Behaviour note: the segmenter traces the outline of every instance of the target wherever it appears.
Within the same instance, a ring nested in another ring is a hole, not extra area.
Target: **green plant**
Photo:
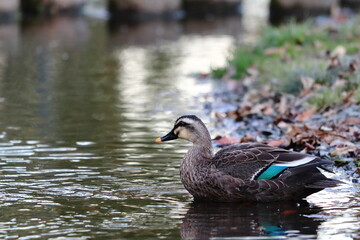
[[[341,101],[342,99],[341,93],[342,94],[343,93],[343,89],[340,87],[338,88],[332,88],[334,89],[327,88],[323,88],[316,93],[315,96],[309,99],[309,103],[315,105],[319,108],[323,108],[325,107]]]

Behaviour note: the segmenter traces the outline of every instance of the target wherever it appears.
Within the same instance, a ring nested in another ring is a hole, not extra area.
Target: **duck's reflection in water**
[[[198,239],[221,238],[242,239],[242,237],[249,239],[266,239],[303,238],[316,238],[317,229],[321,222],[317,219],[310,216],[320,212],[321,208],[311,206],[305,201],[299,202],[255,203],[223,203],[201,202],[194,202],[190,204],[189,209],[184,218],[181,225],[181,235],[182,239]]]

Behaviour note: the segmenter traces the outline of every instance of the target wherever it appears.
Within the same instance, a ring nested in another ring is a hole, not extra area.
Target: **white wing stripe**
[[[278,163],[272,164],[275,166],[276,166],[293,167],[305,164],[310,162],[316,158],[318,157],[313,156],[310,156],[294,161],[282,163]]]
[[[255,176],[257,176],[259,172],[261,172],[263,169],[269,167],[267,166],[260,168],[259,170],[254,173],[251,177],[251,180],[254,180]]]

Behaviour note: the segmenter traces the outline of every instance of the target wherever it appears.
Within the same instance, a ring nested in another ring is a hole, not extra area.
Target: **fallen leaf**
[[[353,135],[358,142],[360,139],[360,132],[358,132],[354,131]]]
[[[218,119],[224,119],[225,117],[225,115],[224,114],[219,112],[215,112],[215,117]]]
[[[249,115],[253,112],[250,111],[252,111],[252,107],[251,107],[247,105],[244,106],[240,108],[236,111],[237,113],[238,119],[240,120]]]
[[[258,76],[259,72],[255,66],[252,66],[247,69],[247,73],[251,76],[254,76],[252,77]]]
[[[278,55],[282,56],[286,53],[286,49],[283,47],[276,47],[272,48],[268,48],[264,50],[264,54],[267,55]]]
[[[360,118],[354,117],[349,117],[347,118],[341,122],[341,124],[348,125],[360,125]]]
[[[316,149],[315,146],[307,142],[305,142],[305,147],[310,150],[315,150]]]
[[[322,47],[323,45],[323,43],[319,40],[315,40],[314,43],[315,48],[319,48],[318,49]]]
[[[300,113],[295,119],[297,121],[305,121],[310,119],[315,112],[316,112],[317,108],[318,107],[314,106],[310,108],[304,112]]]
[[[342,78],[341,78],[339,79],[338,79],[333,83],[331,87],[332,89],[341,88],[345,86],[347,83],[348,85],[348,81]]]
[[[338,72],[337,76],[341,79],[348,78],[350,74],[348,72],[342,71],[340,72]]]
[[[241,138],[239,142],[241,143],[252,142],[256,139],[255,138],[253,135],[249,134]]]
[[[338,139],[338,137],[330,134],[328,134],[321,137],[322,142],[323,141],[329,144]]]
[[[233,119],[235,121],[240,121],[242,120],[242,116],[240,116],[239,111],[230,111],[226,113],[226,117]]]
[[[346,95],[344,99],[343,100],[344,103],[349,103],[351,99],[352,96],[354,95],[355,91],[349,91]]]
[[[336,47],[335,48],[331,53],[330,56],[333,57],[341,57],[345,55],[346,53],[346,48],[344,46],[340,45]]]
[[[279,105],[278,110],[281,115],[284,115],[286,112],[288,108],[288,101],[285,95],[282,95],[280,101]]]
[[[352,60],[349,65],[349,70],[348,68],[349,73],[353,74],[354,73],[357,71],[358,63],[356,60]]]
[[[235,137],[229,137],[223,136],[225,137],[217,136],[214,140],[215,143],[221,146],[223,146],[230,145],[235,143],[239,143],[239,140]]]
[[[285,139],[276,139],[278,140],[273,139],[271,141],[270,139],[267,143],[267,145],[274,147],[280,147],[282,144],[283,146],[286,141]]]
[[[280,121],[277,125],[279,128],[284,129],[288,129],[290,124],[287,123],[283,121]]]
[[[331,144],[330,142],[330,146],[334,146],[339,148],[346,147],[351,147],[356,148],[355,144],[349,141],[344,140],[340,139],[338,139],[334,140]]]
[[[348,146],[344,146],[342,147],[338,147],[333,150],[330,154],[330,155],[334,157],[335,156],[342,156],[350,154],[352,152],[356,151],[356,147]]]
[[[274,113],[274,109],[270,106],[268,105],[263,108],[265,109],[262,109],[263,114],[267,116],[268,116]]]
[[[300,80],[303,86],[303,89],[306,90],[310,90],[314,84],[315,82],[316,81],[312,78],[304,76],[300,76]]]
[[[256,104],[252,106],[250,113],[253,114],[260,114],[258,115],[262,114],[262,110],[266,107],[266,104],[258,103],[260,104]]]
[[[339,61],[338,57],[331,57],[330,59],[330,63],[328,67],[327,66],[327,70],[330,70],[335,68],[341,65],[340,61]]]

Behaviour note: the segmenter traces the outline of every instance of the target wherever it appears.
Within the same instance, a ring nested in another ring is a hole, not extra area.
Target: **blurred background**
[[[360,6],[360,0],[104,0],[0,0],[0,239],[101,239],[105,237],[112,239],[206,239],[210,237],[254,237],[289,236],[312,239],[351,239],[358,236],[359,206],[355,204],[359,198],[359,191],[342,190],[322,193],[309,204],[264,206],[240,205],[202,206],[191,204],[191,198],[180,183],[178,170],[181,159],[189,145],[181,141],[162,145],[154,144],[154,139],[166,133],[179,115],[192,113],[202,117],[214,136],[220,131],[205,110],[215,96],[208,93],[225,91],[232,86],[208,77],[212,69],[224,66],[237,46],[255,42],[262,29],[268,25],[278,25],[290,19],[301,21],[312,16],[320,23],[357,13]],[[230,106],[221,101],[218,106],[225,111]],[[334,194],[342,200],[333,199]]]

